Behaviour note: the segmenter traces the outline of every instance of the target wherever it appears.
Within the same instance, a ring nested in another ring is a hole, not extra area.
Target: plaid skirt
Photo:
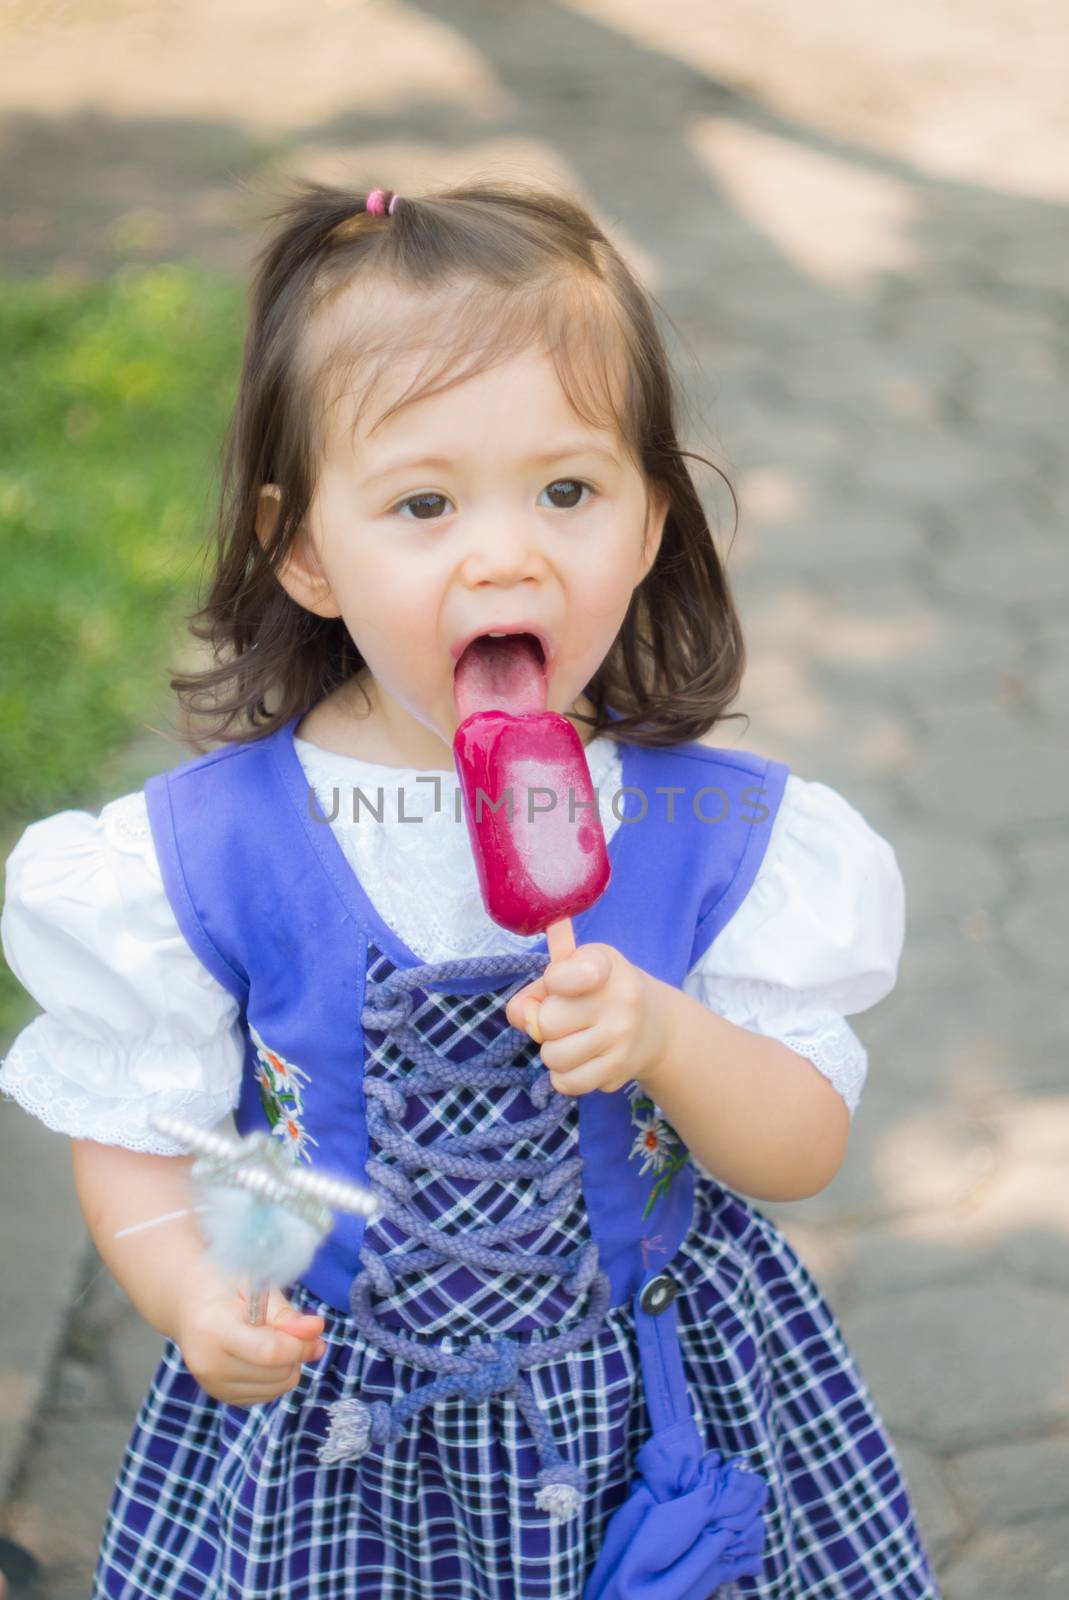
[[[391,1402],[429,1381],[428,1374],[367,1344],[350,1318],[297,1284],[289,1296],[298,1307],[324,1316],[327,1354],[304,1368],[298,1385],[277,1400],[243,1409],[213,1400],[191,1377],[174,1342],[168,1340],[120,1468],[103,1535],[91,1600],[523,1600],[580,1600],[610,1516],[630,1493],[634,1457],[649,1430],[631,1305],[610,1309],[596,1337],[576,1352],[529,1367],[525,1375],[563,1453],[586,1471],[584,1515],[560,1522],[534,1508],[535,1445],[511,1395],[443,1399],[420,1410],[401,1439],[349,1463],[321,1464],[316,1455],[327,1433],[327,1405],[347,1396]],[[785,1600],[940,1600],[895,1451],[825,1298],[781,1231],[746,1200],[699,1174],[694,1226],[668,1267],[676,1281],[678,1330],[694,1415],[707,1446],[743,1463],[768,1481],[765,1557],[760,1575],[738,1580],[739,1596]]]

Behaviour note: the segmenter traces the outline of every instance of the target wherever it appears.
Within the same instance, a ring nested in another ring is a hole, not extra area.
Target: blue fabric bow
[[[693,1419],[685,1419],[653,1433],[635,1455],[638,1472],[628,1499],[617,1509],[607,1526],[600,1553],[583,1592],[583,1600],[709,1600],[717,1586],[759,1572],[766,1533],[761,1511],[770,1491],[764,1478],[733,1463],[724,1464],[715,1449],[706,1452]]]

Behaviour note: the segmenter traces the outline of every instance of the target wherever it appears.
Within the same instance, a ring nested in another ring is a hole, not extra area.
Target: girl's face
[[[379,427],[352,432],[344,404],[332,408],[321,475],[304,530],[287,559],[279,578],[297,603],[321,616],[341,616],[368,666],[357,678],[371,699],[374,757],[395,764],[451,769],[453,733],[460,722],[452,690],[457,650],[472,635],[522,624],[548,641],[547,709],[565,714],[573,710],[615,640],[632,596],[654,561],[662,535],[668,500],[651,485],[648,530],[645,481],[614,433],[592,430],[570,407],[548,354],[528,351],[440,393],[409,403]],[[348,720],[368,713],[354,682],[330,697]],[[269,485],[261,508],[265,528],[278,503]],[[396,371],[403,387],[410,373]]]

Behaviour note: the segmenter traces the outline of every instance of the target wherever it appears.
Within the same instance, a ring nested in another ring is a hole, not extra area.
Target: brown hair
[[[592,425],[611,420],[645,482],[663,485],[670,502],[660,550],[632,600],[611,650],[585,691],[596,715],[571,717],[623,741],[662,747],[698,738],[724,718],[739,689],[745,660],[741,627],[701,501],[685,464],[687,456],[720,470],[676,442],[674,383],[649,298],[584,207],[558,193],[514,182],[473,181],[418,197],[398,196],[391,215],[366,211],[366,198],[320,183],[302,182],[268,218],[282,222],[258,257],[239,390],[222,457],[218,522],[208,598],[187,620],[194,637],[210,642],[216,665],[169,679],[186,712],[186,739],[196,750],[205,750],[189,719],[207,720],[209,739],[235,742],[267,735],[350,679],[365,664],[341,617],[322,618],[292,600],[275,574],[299,534],[313,497],[326,410],[350,388],[361,414],[398,347],[436,350],[442,358],[426,382],[407,392],[378,419],[537,343],[550,353],[571,405]],[[351,289],[359,329],[334,349],[316,351],[314,315],[328,300]],[[262,545],[255,528],[260,489],[269,482],[280,486],[281,506],[272,537]],[[370,302],[383,286],[396,298],[401,315],[376,313]]]

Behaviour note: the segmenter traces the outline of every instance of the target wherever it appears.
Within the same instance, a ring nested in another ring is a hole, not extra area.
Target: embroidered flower
[[[249,1031],[257,1052],[256,1078],[262,1104],[273,1136],[278,1137],[294,1163],[303,1158],[312,1161],[306,1146],[319,1144],[302,1125],[303,1107],[301,1081],[311,1082],[308,1074],[267,1047],[260,1034],[250,1023]]]
[[[651,1167],[658,1175],[649,1195],[643,1214],[643,1220],[647,1219],[658,1198],[668,1190],[675,1175],[685,1164],[689,1156],[689,1150],[669,1123],[660,1115],[654,1102],[637,1082],[628,1093],[631,1104],[631,1116],[637,1131],[629,1158],[643,1157],[640,1173],[644,1175]]]
[[[290,1150],[291,1158],[295,1161],[303,1156],[310,1161],[312,1157],[306,1153],[306,1144],[319,1144],[293,1116],[283,1116],[272,1126],[272,1135],[279,1137],[284,1146]]]

